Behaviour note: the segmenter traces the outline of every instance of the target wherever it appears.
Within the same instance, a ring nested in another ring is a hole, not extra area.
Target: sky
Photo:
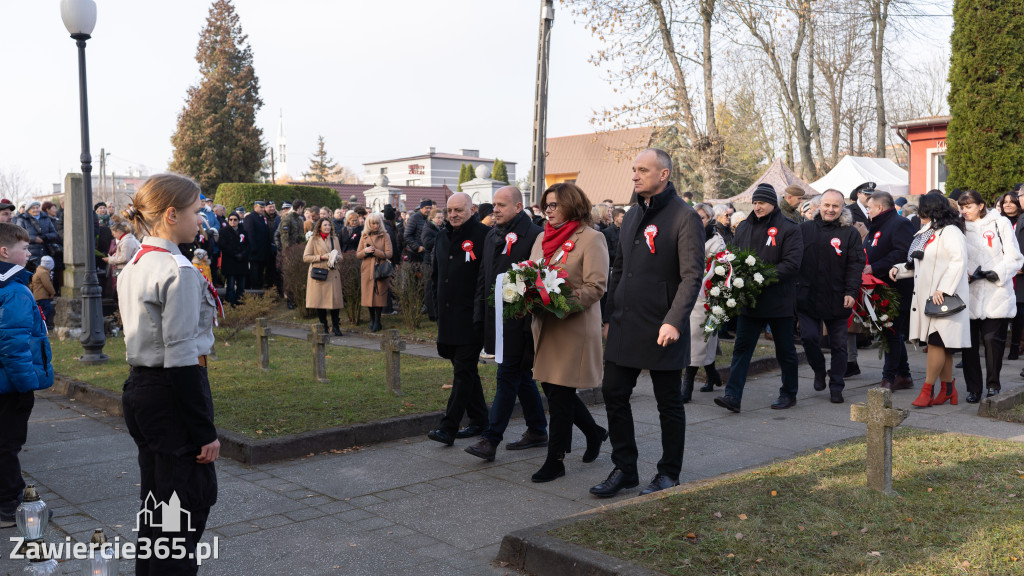
[[[432,146],[442,153],[477,148],[482,156],[517,162],[519,178],[529,172],[540,2],[476,0],[341,0],[235,0],[243,31],[249,36],[264,105],[256,118],[268,146],[276,143],[279,115],[283,113],[289,153],[288,170],[294,177],[307,168],[319,134],[324,136],[328,152],[338,163],[362,173],[362,163],[425,153]],[[200,80],[194,52],[211,3],[207,0],[155,2],[132,0],[98,0],[97,25],[86,47],[90,130],[94,173],[98,173],[100,148],[109,153],[107,172],[123,173],[140,165],[153,174],[165,170],[172,156],[171,138],[189,86]],[[61,22],[58,0],[0,4],[0,20],[8,23],[0,45],[6,55],[4,90],[0,90],[0,169],[22,171],[35,193],[45,193],[69,171],[80,172],[80,142],[76,46]],[[598,69],[586,60],[599,43],[558,4],[552,37],[548,136],[592,132],[591,111],[618,100]]]
[[[519,179],[529,172],[540,0],[234,0],[244,33],[248,34],[264,104],[257,117],[266,145],[275,145],[282,112],[289,151],[288,170],[294,178],[307,168],[320,134],[332,159],[361,175],[363,163],[426,153],[431,146],[444,153],[477,148],[482,156],[516,162]],[[153,174],[165,170],[172,156],[171,138],[189,86],[199,83],[195,49],[211,0],[141,1],[137,0],[98,0],[97,25],[87,46],[89,117],[94,173],[98,174],[100,150],[109,153],[107,173],[141,168]],[[0,170],[23,173],[34,194],[47,193],[70,172],[80,172],[80,144],[76,46],[61,22],[58,0],[0,1],[0,21],[7,23],[0,47],[6,56],[0,102]],[[601,44],[557,1],[550,62],[548,137],[593,132],[593,112],[622,102],[622,96],[587,59]],[[935,23],[948,27],[948,18]]]

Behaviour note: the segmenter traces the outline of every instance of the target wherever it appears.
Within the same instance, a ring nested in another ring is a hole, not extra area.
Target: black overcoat
[[[703,272],[705,235],[703,225],[695,210],[678,196],[673,184],[669,182],[665,190],[651,198],[648,207],[641,201],[625,215],[619,233],[619,245],[612,266],[606,315],[611,321],[604,359],[621,366],[654,370],[679,370],[689,365],[689,317],[699,293]],[[680,339],[668,347],[657,346],[658,334],[663,324],[670,324],[680,332]],[[653,250],[648,242],[646,231],[650,227],[654,231]]]
[[[752,213],[737,228],[734,239],[736,247],[753,251],[759,259],[776,267],[779,282],[766,287],[758,298],[756,307],[743,309],[740,314],[760,318],[777,318],[794,316],[796,309],[796,282],[801,266],[804,247],[799,225],[788,218],[777,208],[761,219]],[[768,234],[774,229],[774,243]]]
[[[826,223],[818,213],[814,219],[800,224],[800,230],[804,246],[804,252],[797,287],[798,298],[797,305],[799,311],[815,319],[828,320],[850,317],[851,310],[843,307],[844,297],[849,296],[854,298],[858,296],[865,259],[859,232],[850,225],[842,225],[839,219]]]
[[[891,285],[896,285],[889,277],[889,270],[897,264],[906,263],[910,245],[916,232],[911,222],[899,215],[894,207],[875,216],[869,224],[868,233],[863,242],[868,264],[872,267],[873,275]]]
[[[249,260],[250,246],[249,239],[240,225],[236,230],[229,225],[221,229],[219,237],[219,246],[221,250],[221,271],[224,276],[246,276],[249,272]]]
[[[455,229],[448,223],[440,230],[436,240],[431,277],[437,292],[437,303],[438,325],[437,343],[441,345],[462,346],[482,343],[478,338],[474,325],[475,301],[478,277],[481,265],[486,235],[490,229],[473,216],[460,229]],[[464,244],[472,241],[472,256],[467,262]]]
[[[253,212],[245,216],[242,226],[250,245],[250,250],[249,259],[253,261],[262,262],[269,259],[271,252],[270,248],[271,244],[271,240],[270,229],[264,216],[255,212]]]

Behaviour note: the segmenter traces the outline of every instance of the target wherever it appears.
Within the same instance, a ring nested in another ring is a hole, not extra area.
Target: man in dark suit
[[[250,273],[249,281],[253,290],[263,289],[267,262],[271,255],[271,237],[270,230],[265,213],[266,202],[259,200],[254,203],[254,210],[245,217],[242,225],[247,238],[250,243],[250,253],[249,257]]]
[[[490,229],[485,226],[471,213],[472,200],[466,193],[455,193],[449,199],[447,205],[447,222],[436,238],[431,277],[437,292],[438,318],[437,349],[440,356],[452,362],[454,373],[451,392],[444,415],[438,428],[427,433],[430,439],[451,446],[456,438],[466,438],[480,435],[488,423],[488,414],[478,370],[479,354],[483,346],[483,323],[475,323],[475,297],[486,236]],[[458,428],[463,417],[468,412],[470,424],[462,430]]]
[[[672,167],[671,157],[663,150],[649,149],[640,153],[633,162],[633,181],[638,203],[623,219],[609,285],[607,340],[602,388],[608,419],[614,469],[605,481],[591,488],[590,492],[599,497],[610,497],[622,490],[640,485],[637,465],[638,455],[630,401],[631,393],[642,370],[649,369],[660,416],[663,453],[653,480],[641,494],[647,494],[677,485],[682,464],[685,439],[685,416],[682,392],[682,371],[689,363],[689,317],[698,296],[702,278],[705,235],[701,221],[694,209],[681,199],[669,179]]]
[[[477,287],[475,322],[484,324],[485,348],[489,345],[495,352],[498,365],[496,394],[491,407],[489,423],[479,442],[465,449],[468,453],[492,462],[518,397],[528,429],[518,441],[507,444],[507,449],[514,450],[548,446],[547,425],[542,400],[532,374],[533,356],[533,339],[530,316],[521,319],[499,320],[496,316],[496,307],[487,304],[487,298],[493,290],[496,301],[503,297],[496,287],[496,279],[511,269],[513,264],[530,259],[531,250],[537,237],[542,231],[523,210],[521,192],[514,186],[507,186],[495,191],[493,198],[493,214],[496,225],[486,236],[483,252],[483,261]]]

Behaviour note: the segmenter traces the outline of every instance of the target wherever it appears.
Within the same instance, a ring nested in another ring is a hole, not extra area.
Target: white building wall
[[[420,186],[432,186],[439,187],[446,184],[450,189],[455,190],[458,184],[460,168],[467,161],[442,158],[425,158],[382,163],[364,164],[365,176],[366,181],[372,181],[385,169],[391,185],[397,187]],[[493,160],[487,160],[476,158],[469,161],[474,167],[484,165],[493,170]],[[506,164],[511,184],[515,182],[515,165]],[[410,165],[418,165],[423,167],[423,174],[410,174]]]

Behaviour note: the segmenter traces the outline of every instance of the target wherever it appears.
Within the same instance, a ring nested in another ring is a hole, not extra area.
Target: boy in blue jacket
[[[21,227],[7,223],[0,223],[0,529],[15,526],[15,512],[20,503],[25,486],[18,456],[27,438],[28,421],[34,404],[34,391],[51,387],[54,380],[49,342],[42,316],[28,286],[32,276],[24,267],[30,258],[28,234]]]

